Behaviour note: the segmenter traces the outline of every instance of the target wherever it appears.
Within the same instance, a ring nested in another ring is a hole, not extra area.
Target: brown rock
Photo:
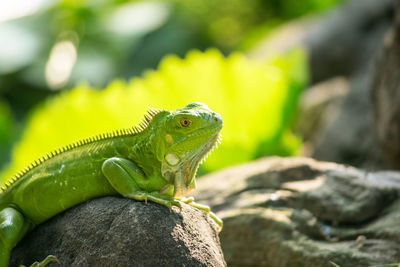
[[[375,77],[372,86],[373,118],[374,118],[375,133],[384,155],[393,168],[400,169],[400,4],[398,4],[396,12],[396,22],[392,30],[386,36],[384,43],[384,47],[375,68]]]
[[[301,136],[303,140],[303,151],[302,155],[307,156],[311,156],[314,151],[314,144],[319,143],[319,139],[323,137],[322,129],[326,129],[328,125],[332,123],[338,116],[340,108],[339,108],[343,101],[349,90],[349,81],[343,77],[337,77],[317,84],[304,91],[300,98],[299,109],[296,120],[295,132]]]
[[[220,235],[222,247],[228,266],[331,266],[330,261],[342,266],[366,266],[398,262],[400,253],[400,172],[367,172],[354,168],[332,163],[320,162],[306,158],[266,158],[247,164],[231,168],[199,179],[195,197],[200,202],[208,204],[224,219],[224,227]]]

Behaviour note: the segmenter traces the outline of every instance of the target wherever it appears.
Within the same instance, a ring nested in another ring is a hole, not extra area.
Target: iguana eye
[[[180,123],[182,127],[186,127],[190,126],[191,122],[189,119],[182,119],[181,118]]]

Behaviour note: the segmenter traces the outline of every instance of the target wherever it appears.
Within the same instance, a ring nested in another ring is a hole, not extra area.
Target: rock
[[[314,140],[312,157],[319,160],[341,163],[372,170],[388,168],[379,149],[376,141],[373,135],[374,130],[372,120],[372,106],[369,100],[369,90],[371,79],[369,72],[365,71],[357,74],[350,78],[350,88],[349,92],[337,106],[336,112],[330,111],[334,116],[327,122],[320,125],[324,126],[318,129],[318,135]]]
[[[312,81],[317,82],[340,74],[348,78],[350,90],[337,107],[335,114],[327,123],[323,123],[318,131],[318,136],[314,139],[312,157],[320,160],[337,162],[368,169],[378,169],[387,168],[373,135],[372,110],[370,99],[371,70],[380,49],[384,35],[391,25],[393,17],[393,0],[353,0],[345,3],[322,20],[320,24],[310,31],[305,39],[306,47],[310,47]]]
[[[308,141],[305,154],[319,160],[331,161],[369,169],[378,169],[387,168],[373,135],[372,108],[369,97],[371,80],[371,70],[381,46],[384,35],[390,29],[393,19],[393,7],[396,0],[351,0],[345,1],[334,9],[317,16],[302,18],[285,25],[270,35],[250,52],[251,57],[262,60],[272,53],[288,50],[297,46],[303,46],[308,52],[310,56],[310,67],[311,85],[323,86],[333,78],[341,77],[347,81],[347,86],[344,82],[341,87],[330,88],[339,92],[332,93],[330,102],[336,102],[334,111],[331,105],[326,105],[324,109],[320,109],[320,114],[328,114],[328,116],[322,116],[318,125],[307,123],[301,128],[306,135],[301,137],[308,138],[307,134],[314,130],[316,134]],[[344,86],[349,88],[348,93],[342,97],[340,103],[334,99],[345,90]],[[309,126],[318,128],[305,129]],[[300,110],[304,110],[304,107],[300,106]]]
[[[312,155],[314,151],[314,144],[319,142],[318,138],[321,138],[322,134],[321,131],[336,119],[339,112],[339,106],[342,105],[343,101],[349,90],[349,81],[343,77],[337,77],[317,84],[311,87],[301,95],[298,114],[296,119],[295,132],[301,136],[303,140],[303,155],[308,156]]]
[[[383,50],[375,67],[375,76],[372,85],[372,91],[371,98],[373,105],[373,113],[375,134],[386,159],[393,168],[400,169],[400,79],[399,81],[400,73],[400,4],[397,4],[396,19],[393,29],[386,36]]]
[[[265,158],[248,164],[230,168],[217,173],[208,175],[198,180],[198,187],[194,194],[198,202],[208,204],[224,221],[224,227],[220,235],[222,247],[228,266],[306,266],[311,267],[331,266],[330,261],[342,266],[368,266],[398,262],[400,253],[400,172],[368,172],[335,163],[320,162],[307,158]]]
[[[104,197],[81,204],[60,214],[39,226],[22,240],[13,251],[10,266],[29,265],[35,261],[44,259],[49,254],[57,256],[61,262],[61,265],[53,264],[48,266],[226,266],[224,260],[215,226],[212,220],[196,209],[184,204],[181,213],[174,209],[171,213],[167,207],[150,202],[146,203],[118,197]]]

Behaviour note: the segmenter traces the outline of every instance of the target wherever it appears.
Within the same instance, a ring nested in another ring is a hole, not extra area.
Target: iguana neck
[[[161,162],[157,158],[157,153],[156,149],[157,144],[156,135],[151,129],[147,129],[136,136],[135,135],[136,139],[133,145],[130,149],[129,158],[138,164],[141,169],[142,169],[146,176],[150,177],[154,175],[154,174],[158,172],[161,174]]]

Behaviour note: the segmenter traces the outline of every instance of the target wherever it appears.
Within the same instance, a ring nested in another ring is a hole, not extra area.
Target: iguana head
[[[199,165],[219,140],[219,134],[222,127],[222,121],[221,116],[208,108],[205,104],[199,103],[190,103],[186,107],[171,112],[165,119],[164,129],[161,133],[163,150],[162,152],[161,167],[162,175],[168,180],[174,183],[174,197],[181,197],[186,195],[191,190],[195,188],[195,176]]]

